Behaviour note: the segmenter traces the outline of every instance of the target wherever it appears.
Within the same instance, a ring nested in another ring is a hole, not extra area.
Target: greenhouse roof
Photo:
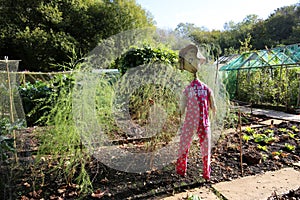
[[[251,69],[269,67],[278,67],[282,66],[289,67],[299,67],[300,61],[300,44],[292,44],[294,45],[289,45],[282,47],[278,47],[270,49],[247,52],[242,54],[235,59],[234,59],[226,65],[223,66],[218,70],[223,71],[240,70],[247,69]]]

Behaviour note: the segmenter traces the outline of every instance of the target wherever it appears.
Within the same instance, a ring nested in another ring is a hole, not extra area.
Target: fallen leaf
[[[101,190],[99,189],[94,192],[96,193],[92,193],[91,196],[95,198],[99,198],[99,199],[103,197],[106,192],[106,191],[101,192]]]
[[[21,200],[29,200],[29,198],[25,196],[23,196],[22,195]]]
[[[105,178],[101,179],[101,181],[99,182],[104,183],[108,183],[109,181],[106,176]]]
[[[25,182],[23,185],[28,188],[31,186],[28,182]]]
[[[58,189],[58,193],[61,194],[65,192],[67,190],[64,188],[62,189]]]
[[[73,191],[69,193],[68,196],[70,197],[77,196],[77,192],[75,191]]]
[[[280,160],[280,157],[277,155],[276,154],[273,158],[273,159],[278,160]]]

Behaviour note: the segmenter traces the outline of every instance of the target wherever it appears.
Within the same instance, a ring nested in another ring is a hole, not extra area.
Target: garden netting
[[[268,67],[278,67],[282,66],[289,67],[299,67],[300,61],[300,44],[292,44],[294,45],[289,45],[281,47],[276,47],[276,48],[247,52],[243,53],[235,59],[223,66],[218,70],[222,71],[230,71],[235,70],[252,69]]]
[[[25,116],[22,105],[20,96],[18,90],[19,85],[18,81],[19,79],[17,73],[19,62],[18,60],[0,60],[0,119],[6,118],[9,119],[11,123],[15,123],[19,121],[24,121],[25,117]]]
[[[300,44],[293,44],[274,48],[254,51],[242,53],[224,64],[218,70],[224,72],[226,83],[226,88],[231,99],[259,105],[268,105],[285,107],[285,109],[294,109],[299,107],[300,89],[300,80],[299,82],[300,74]],[[219,62],[220,66],[223,63]]]

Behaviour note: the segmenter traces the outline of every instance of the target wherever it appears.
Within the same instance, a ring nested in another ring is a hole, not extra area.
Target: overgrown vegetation
[[[228,76],[226,86],[227,90],[230,95],[231,99],[233,99],[254,104],[255,105],[270,105],[276,107],[280,107],[280,105],[283,109],[294,109],[297,105],[297,101],[299,90],[299,83],[298,78],[299,68],[289,68],[289,69],[280,67],[276,68],[268,68],[266,67],[262,69],[245,70],[233,71],[228,72]]]
[[[55,81],[57,90],[51,94],[49,99],[55,99],[55,102],[47,114],[42,117],[45,121],[45,124],[50,128],[46,128],[44,133],[40,135],[41,144],[38,153],[38,160],[41,165],[50,164],[54,162],[58,164],[51,169],[60,178],[64,180],[66,184],[70,185],[73,183],[77,184],[81,192],[86,192],[91,191],[91,181],[86,168],[90,158],[90,154],[86,150],[82,144],[80,134],[77,129],[73,119],[72,106],[72,83],[68,81],[66,83],[66,75],[62,76],[58,76]],[[72,75],[68,75],[68,80],[73,80]],[[51,155],[51,158],[48,160],[46,155]],[[44,171],[45,175],[50,171]]]
[[[67,74],[57,75],[48,82],[44,83],[38,81],[34,83],[29,83],[21,87],[20,89],[24,102],[29,100],[32,104],[27,105],[27,116],[30,122],[45,126],[42,132],[38,134],[40,143],[37,160],[33,168],[33,185],[39,185],[36,183],[43,183],[50,173],[55,175],[55,179],[64,180],[67,185],[76,184],[78,188],[78,192],[83,194],[93,191],[92,178],[89,173],[89,165],[92,159],[92,155],[90,147],[86,140],[78,124],[82,123],[82,118],[73,115],[80,107],[74,108],[74,91],[79,92],[83,89],[85,82],[79,78],[81,74],[89,73],[89,71],[81,70],[74,70],[72,74]],[[142,69],[146,70],[144,77],[139,70],[134,73],[128,73],[122,77],[126,84],[115,85],[109,77],[104,74],[93,74],[96,81],[94,85],[88,85],[89,91],[85,94],[87,98],[94,100],[96,104],[91,104],[84,101],[79,102],[80,106],[90,109],[85,115],[94,116],[91,110],[95,109],[96,113],[96,120],[103,132],[109,139],[113,140],[122,138],[123,131],[118,126],[113,111],[113,100],[116,94],[116,88],[120,91],[127,90],[133,85],[128,85],[132,79],[126,76],[134,76],[136,80],[139,79],[139,87],[130,93],[129,104],[129,110],[134,122],[143,128],[151,125],[150,121],[158,117],[153,115],[159,113],[163,116],[168,115],[167,123],[162,129],[162,134],[158,134],[149,142],[145,146],[144,151],[153,151],[160,142],[169,142],[171,138],[171,133],[174,134],[178,122],[177,99],[172,87],[177,87],[177,81],[174,75],[176,71],[171,65],[167,66],[154,65],[155,61],[161,61],[167,64],[175,64],[177,58],[175,53],[159,49],[154,49],[148,46],[141,49],[136,49],[136,52],[144,52],[121,59],[124,65],[119,65],[121,70],[128,70],[134,66],[125,67],[130,62],[126,59],[130,59],[134,63],[140,63]],[[147,72],[162,72],[159,74],[152,74],[154,79],[159,76],[161,82],[149,82],[145,77],[151,75]],[[152,126],[158,126],[158,122],[153,122]],[[171,83],[173,83],[171,88],[166,86]],[[33,187],[34,192],[38,189]],[[169,78],[170,83],[165,79]],[[54,166],[50,163],[56,163]],[[51,166],[50,168],[42,166]]]

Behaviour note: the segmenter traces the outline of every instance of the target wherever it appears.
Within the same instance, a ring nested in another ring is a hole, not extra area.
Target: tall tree
[[[191,33],[193,33],[195,31],[201,29],[194,24],[192,23],[179,23],[175,29],[175,31],[179,36],[188,38],[189,36],[190,38]]]
[[[299,35],[300,28],[299,24],[300,20],[299,16],[299,4],[294,4],[296,5],[287,6],[280,8],[276,10],[264,21],[256,24],[252,31],[253,41],[253,46],[257,49],[261,49],[267,47],[274,47],[280,45],[285,45],[300,42]]]
[[[191,32],[191,37],[194,42],[199,45],[202,51],[205,55],[204,56],[209,60],[215,60],[215,58],[219,56],[222,52],[221,53],[220,42],[220,36],[221,32],[216,30],[210,31],[212,32],[199,30],[192,33]]]
[[[295,25],[297,25],[295,22],[295,7],[294,5],[292,6],[288,6],[277,9],[274,14],[271,15],[266,21],[266,25],[267,33],[271,39],[273,43],[269,45],[277,45],[282,44],[284,40],[288,39],[292,32]]]
[[[300,41],[299,37],[300,33],[300,1],[296,6],[294,16],[295,17],[294,20],[294,26],[292,28],[292,32],[286,42],[286,43],[291,44],[295,43],[299,43]]]

